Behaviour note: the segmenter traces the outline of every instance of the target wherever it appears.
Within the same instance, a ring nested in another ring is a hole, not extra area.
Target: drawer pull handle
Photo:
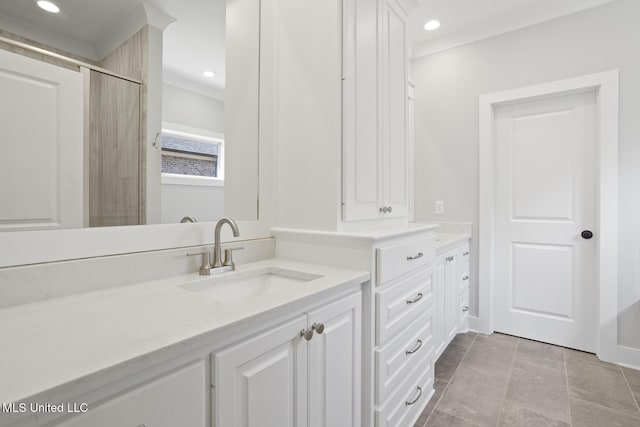
[[[448,256],[447,258],[446,256],[446,261],[448,262],[452,262],[454,259],[454,257],[452,256]]]
[[[468,250],[467,252],[466,250],[463,254],[463,256],[468,256],[469,254]]]
[[[469,307],[467,306],[466,306],[461,310],[464,312],[465,312],[469,311]]]
[[[415,298],[411,300],[407,300],[406,303],[409,304],[413,304],[419,301],[423,298],[423,294],[419,292]]]
[[[466,281],[467,279],[468,281],[469,277],[470,276],[467,275],[463,276],[462,280]]]
[[[409,256],[407,257],[407,261],[415,260],[423,257],[423,253],[421,252],[420,251],[417,255],[413,256]]]
[[[421,348],[423,344],[422,340],[418,339],[417,341],[417,345],[414,349],[410,350],[406,350],[406,355],[410,355],[415,353]]]
[[[422,388],[418,386],[417,388],[418,394],[416,398],[411,401],[407,401],[406,400],[405,405],[409,406],[414,404],[419,400],[422,395]]]

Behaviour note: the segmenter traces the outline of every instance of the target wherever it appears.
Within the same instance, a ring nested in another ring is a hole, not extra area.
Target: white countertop
[[[187,341],[200,339],[208,333],[301,300],[311,303],[326,292],[362,283],[369,279],[369,272],[273,259],[236,266],[238,273],[255,268],[274,267],[309,272],[323,277],[302,284],[296,289],[286,294],[264,296],[247,303],[224,304],[210,300],[200,294],[183,289],[179,285],[221,276],[200,276],[193,274],[70,296],[0,309],[0,402],[19,402],[45,391],[119,365],[177,344],[184,345]]]
[[[461,243],[466,241],[470,239],[471,235],[467,233],[436,233],[436,239],[435,244],[436,252],[440,253],[445,251],[456,246]]]

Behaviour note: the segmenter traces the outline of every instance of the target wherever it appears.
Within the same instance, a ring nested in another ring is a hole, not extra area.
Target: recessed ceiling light
[[[48,12],[53,13],[57,13],[61,10],[60,9],[57,5],[49,1],[44,0],[40,0],[36,2],[38,6]]]
[[[438,20],[431,20],[427,22],[426,22],[424,26],[425,30],[430,31],[431,31],[435,30],[439,28],[441,24]]]
[[[205,77],[212,78],[216,76],[216,73],[212,71],[206,70],[207,71],[203,71],[203,73],[202,73]]]

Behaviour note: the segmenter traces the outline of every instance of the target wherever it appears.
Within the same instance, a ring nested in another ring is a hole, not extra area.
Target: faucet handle
[[[243,247],[233,247],[231,248],[225,248],[224,253],[224,259],[223,266],[231,266],[234,271],[235,269],[235,263],[233,262],[232,255],[234,250],[242,250],[245,248]]]
[[[191,253],[187,253],[187,256],[194,256],[201,255],[202,257],[202,263],[199,272],[200,275],[210,275],[211,266],[210,263],[210,251],[207,249],[200,250],[202,251]]]

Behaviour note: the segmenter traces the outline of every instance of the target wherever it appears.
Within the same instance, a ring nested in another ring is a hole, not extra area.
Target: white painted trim
[[[206,176],[201,176],[187,175],[168,173],[162,173],[161,178],[161,184],[166,185],[196,186],[201,187],[224,187],[224,180],[222,179]]]
[[[618,114],[619,70],[605,72],[484,95],[479,97],[479,290],[478,331],[490,335],[493,331],[493,303],[494,216],[494,156],[493,135],[494,107],[518,100],[531,99],[577,91],[596,90],[598,95],[599,135],[597,140],[599,180],[598,196],[599,222],[598,257],[599,323],[597,354],[601,360],[614,363],[618,362],[618,306],[617,302],[618,282]]]
[[[614,0],[584,0],[580,2],[565,3],[561,2],[533,2],[530,7],[519,8],[509,13],[503,14],[477,23],[473,26],[415,43],[411,52],[411,60],[492,37],[521,29],[578,12],[613,1]]]
[[[191,78],[173,70],[163,67],[163,83],[172,86],[214,99],[225,102],[225,92],[224,87],[215,87],[212,85],[191,79]]]
[[[473,316],[469,315],[468,318],[468,331],[471,332],[479,332],[479,319],[477,316]]]
[[[627,367],[640,370],[640,349],[623,346],[618,346],[618,364]]]

